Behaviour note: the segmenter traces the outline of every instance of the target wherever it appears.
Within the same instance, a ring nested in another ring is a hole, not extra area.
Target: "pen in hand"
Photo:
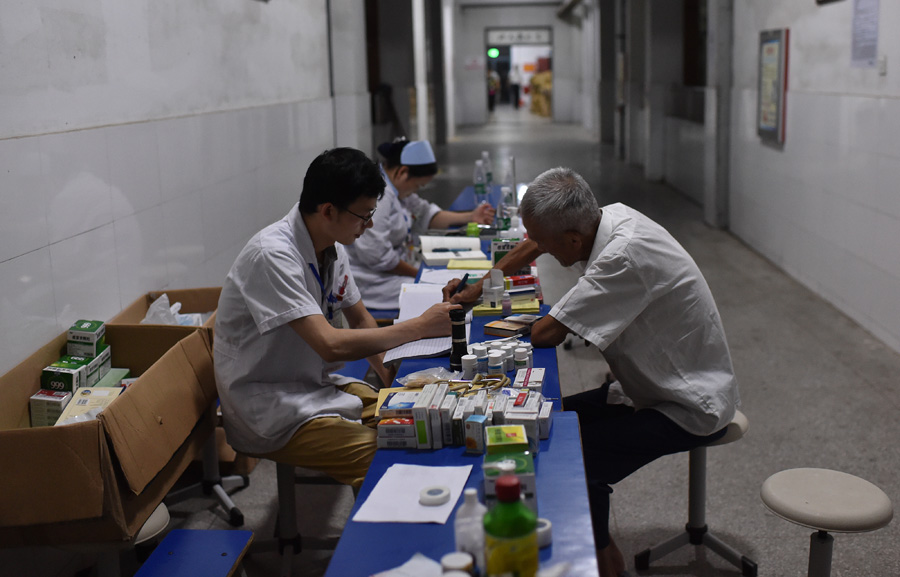
[[[467,280],[470,274],[466,273],[463,277],[460,282],[454,290],[451,296],[458,294],[466,287]]]

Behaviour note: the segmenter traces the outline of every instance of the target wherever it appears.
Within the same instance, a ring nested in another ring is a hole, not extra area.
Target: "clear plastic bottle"
[[[466,488],[463,494],[463,502],[457,510],[454,522],[454,532],[457,551],[470,553],[473,557],[480,573],[484,574],[485,569],[484,516],[487,510],[485,506],[479,502],[476,488]]]
[[[537,573],[539,564],[537,534],[537,515],[520,500],[520,481],[515,475],[502,475],[497,479],[495,489],[498,503],[484,515],[485,560],[486,566],[484,574],[488,577],[510,574],[520,577],[534,577]]]
[[[486,199],[487,195],[486,181],[485,170],[483,164],[483,160],[476,160],[473,176],[473,181],[476,204]]]
[[[493,176],[492,163],[490,157],[489,151],[482,151],[482,164],[484,169],[485,177],[485,181],[487,186],[487,190],[490,191],[490,188],[493,184]]]

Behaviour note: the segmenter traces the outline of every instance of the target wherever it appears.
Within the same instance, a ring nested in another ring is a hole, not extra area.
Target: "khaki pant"
[[[376,451],[376,426],[378,421],[375,417],[378,394],[367,385],[360,383],[352,383],[339,387],[345,392],[359,397],[363,403],[362,424],[345,420],[339,417],[320,417],[308,422],[299,428],[284,448],[258,456],[281,463],[286,463],[322,472],[342,483],[350,485],[356,489],[360,487]]]

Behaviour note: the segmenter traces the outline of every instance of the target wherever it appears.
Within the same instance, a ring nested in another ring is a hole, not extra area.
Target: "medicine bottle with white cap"
[[[457,550],[471,554],[479,571],[482,575],[485,567],[484,550],[484,530],[483,519],[487,508],[478,501],[477,489],[467,487],[463,494],[464,499],[457,511],[454,523],[454,533]]]

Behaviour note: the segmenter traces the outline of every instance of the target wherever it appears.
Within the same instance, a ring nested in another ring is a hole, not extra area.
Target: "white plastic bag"
[[[171,306],[167,294],[163,293],[150,306],[141,324],[159,324],[176,325],[199,326],[204,322],[200,313],[181,314],[180,311],[182,304],[177,302]]]

